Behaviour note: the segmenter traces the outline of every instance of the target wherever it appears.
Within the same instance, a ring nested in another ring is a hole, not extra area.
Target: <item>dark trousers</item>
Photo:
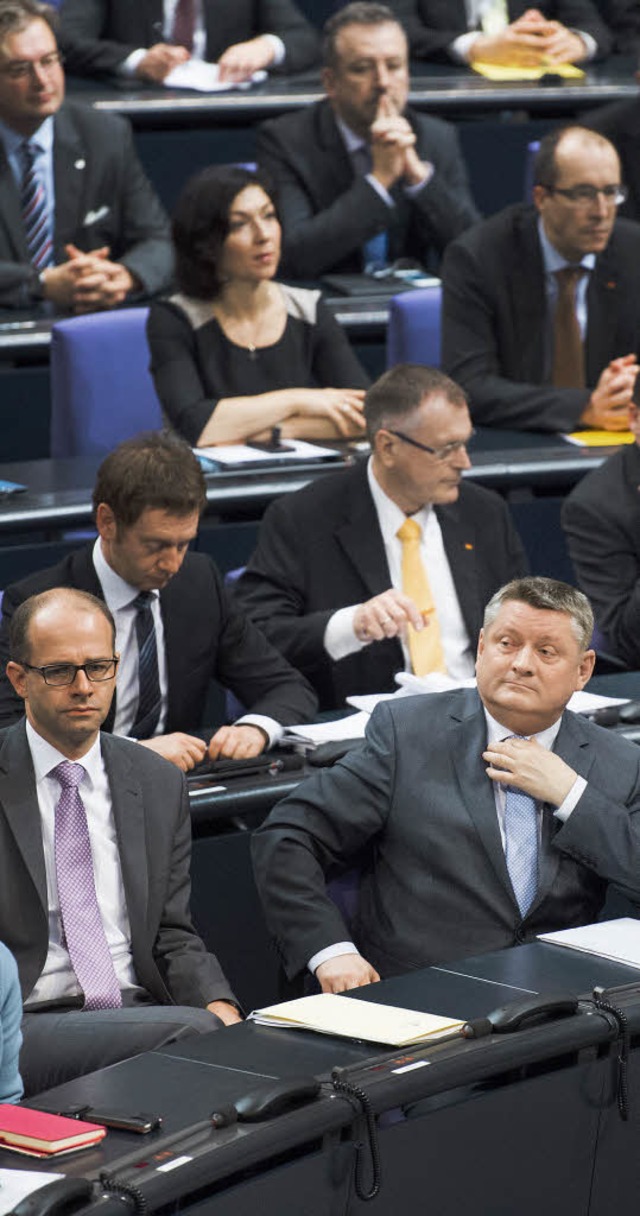
[[[50,1006],[25,1013],[22,1023],[23,1044],[20,1055],[20,1067],[26,1098],[75,1078],[147,1051],[154,1050],[193,1035],[210,1033],[222,1027],[222,1021],[206,1009],[180,1006],[159,1006],[144,1002],[137,993],[132,1005],[117,1009],[85,1012],[76,1005]]]

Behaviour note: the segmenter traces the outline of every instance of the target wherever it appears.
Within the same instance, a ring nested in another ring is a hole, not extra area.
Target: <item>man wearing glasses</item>
[[[65,77],[53,27],[55,10],[37,0],[0,0],[0,279],[0,307],[30,308],[44,299],[58,310],[80,313],[115,307],[130,299],[154,295],[168,286],[171,277],[172,257],[167,218],[137,159],[129,126],[119,117],[99,113],[89,107],[64,102]]]
[[[627,195],[621,183],[619,159],[613,146],[599,134],[574,126],[552,132],[541,143],[534,169],[533,207],[519,204],[505,209],[452,244],[443,263],[442,364],[466,389],[474,422],[523,430],[568,431],[584,426],[623,431],[638,369],[636,358],[640,347],[640,226],[617,218],[617,209]]]
[[[191,923],[189,908],[190,821],[184,779],[175,767],[135,743],[100,733],[113,697],[117,664],[114,620],[105,603],[84,592],[60,587],[23,601],[13,617],[8,677],[24,704],[25,718],[0,734],[0,777],[3,789],[0,817],[0,938],[12,951],[18,964],[25,1010],[21,1064],[26,1095],[194,1033],[205,1033],[240,1019],[233,995],[217,960],[207,952]]]
[[[372,455],[369,461],[327,476],[271,505],[261,525],[258,546],[235,590],[241,606],[273,643],[315,686],[322,708],[339,708],[350,694],[393,691],[395,673],[405,669],[421,675],[438,670],[462,679],[473,675],[473,641],[481,624],[483,605],[501,584],[527,570],[522,547],[503,500],[495,493],[461,480],[470,463],[467,447],[473,432],[464,391],[438,370],[402,363],[383,375],[366,393],[364,412]]]

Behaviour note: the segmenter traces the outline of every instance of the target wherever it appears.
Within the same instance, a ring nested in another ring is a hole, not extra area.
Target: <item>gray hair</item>
[[[494,621],[504,603],[511,601],[522,602],[536,609],[561,612],[569,616],[578,643],[582,650],[589,649],[594,627],[594,617],[589,601],[582,592],[563,582],[551,578],[539,576],[529,576],[513,580],[498,590],[491,599],[485,609],[483,624],[485,631]]]
[[[56,9],[49,4],[41,3],[37,0],[0,0],[0,43],[9,35],[22,31],[35,20],[44,20],[55,34],[58,21],[58,15]]]
[[[336,46],[339,33],[342,29],[352,25],[371,26],[391,23],[396,25],[406,33],[396,13],[388,6],[377,3],[369,3],[364,0],[357,0],[340,9],[329,18],[322,31],[322,61],[325,66],[335,69],[338,65],[339,57]]]

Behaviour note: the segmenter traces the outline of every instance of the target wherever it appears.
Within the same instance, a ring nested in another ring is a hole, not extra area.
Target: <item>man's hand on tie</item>
[[[577,773],[556,754],[541,746],[537,741],[512,737],[503,741],[492,743],[483,753],[483,758],[487,764],[487,774],[492,781],[514,786],[540,801],[560,806],[569,793],[577,777]]]

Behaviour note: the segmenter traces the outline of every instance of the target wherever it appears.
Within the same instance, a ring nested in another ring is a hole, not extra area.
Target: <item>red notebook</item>
[[[0,1104],[0,1146],[31,1156],[48,1157],[77,1150],[98,1143],[106,1134],[106,1127],[11,1104]]]

